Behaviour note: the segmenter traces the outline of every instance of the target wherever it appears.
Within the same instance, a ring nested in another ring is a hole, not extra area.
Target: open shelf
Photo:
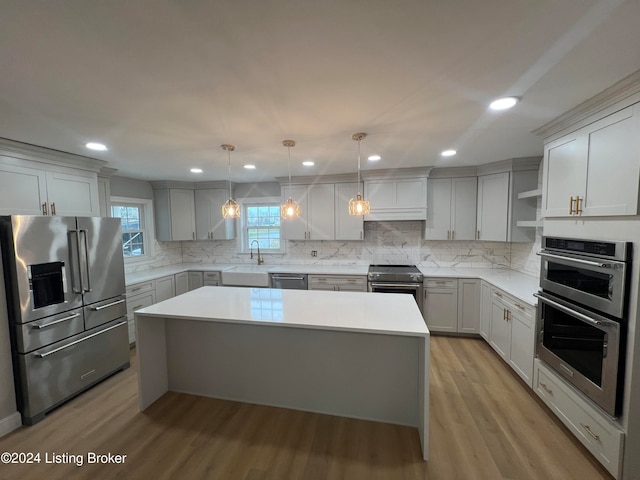
[[[543,220],[534,220],[530,221],[517,221],[516,225],[519,227],[530,228],[542,228],[543,226]]]
[[[543,189],[539,188],[538,189],[522,192],[517,195],[517,199],[522,199],[540,197],[542,196],[542,190]]]

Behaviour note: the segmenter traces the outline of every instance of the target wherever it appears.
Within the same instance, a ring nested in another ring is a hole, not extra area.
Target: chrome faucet
[[[253,250],[252,250],[254,241],[257,245],[257,253],[258,257],[257,259],[258,265],[260,265],[264,263],[264,259],[260,257],[260,249],[259,242],[256,240],[252,240],[251,244],[250,245],[250,258],[253,259]]]

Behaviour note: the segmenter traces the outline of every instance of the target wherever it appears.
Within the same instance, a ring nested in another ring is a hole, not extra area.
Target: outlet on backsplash
[[[317,250],[311,250],[311,256],[313,257],[317,257]]]

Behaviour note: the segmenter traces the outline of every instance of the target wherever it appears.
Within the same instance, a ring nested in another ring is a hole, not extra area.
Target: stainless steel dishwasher
[[[271,284],[271,288],[284,289],[295,289],[308,290],[308,274],[273,273],[270,274]]]

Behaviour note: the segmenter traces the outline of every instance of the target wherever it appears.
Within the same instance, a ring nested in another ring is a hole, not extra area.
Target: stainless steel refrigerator
[[[108,376],[130,366],[121,229],[120,219],[91,217],[3,216],[0,220],[0,232],[17,401],[24,425],[41,421],[47,412]]]

